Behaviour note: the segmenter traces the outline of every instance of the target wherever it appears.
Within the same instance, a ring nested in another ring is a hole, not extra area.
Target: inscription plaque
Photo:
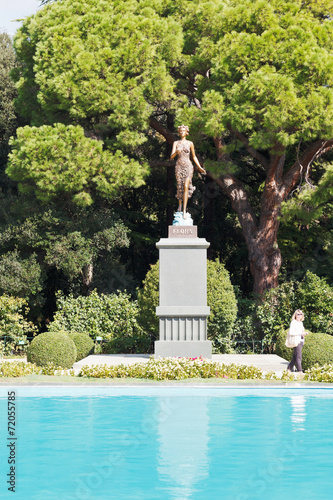
[[[197,226],[168,226],[168,237],[171,238],[197,238]]]

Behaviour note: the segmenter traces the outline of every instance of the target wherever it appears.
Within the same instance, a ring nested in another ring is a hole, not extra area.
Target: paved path
[[[216,354],[212,356],[212,360],[218,362],[226,364],[238,364],[250,366],[251,365],[255,366],[261,369],[265,372],[269,371],[273,371],[277,374],[281,374],[287,368],[288,362],[276,355],[266,354],[249,355],[247,354],[242,355],[238,354]],[[93,365],[110,365],[127,364],[125,365],[141,362],[147,362],[151,355],[115,354],[109,355],[91,355],[75,363],[73,367],[77,374],[84,365],[92,366]]]

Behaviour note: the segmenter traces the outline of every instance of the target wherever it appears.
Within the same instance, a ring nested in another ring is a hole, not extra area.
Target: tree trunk
[[[267,240],[263,240],[260,242],[254,241],[253,244],[248,245],[250,268],[254,280],[253,291],[255,295],[261,295],[266,290],[274,288],[278,285],[278,278],[282,260],[281,253],[276,243],[275,245],[271,245]]]
[[[91,284],[93,280],[93,264],[92,262],[83,267],[82,273],[83,281],[83,285],[82,294],[85,296],[89,295],[90,289]]]
[[[285,162],[285,154],[272,156],[266,170],[267,176],[264,189],[261,200],[261,207],[260,218],[258,224],[258,229],[255,233],[255,244],[248,244],[250,267],[254,280],[254,286],[253,290],[255,294],[260,295],[266,290],[277,286],[279,273],[282,262],[281,252],[278,247],[277,237],[279,226],[279,221],[281,206],[283,200],[281,192],[283,169]]]
[[[284,155],[272,157],[270,162],[266,164],[267,172],[267,176],[265,186],[261,200],[261,211],[259,221],[251,206],[246,192],[241,182],[228,173],[214,180],[218,183],[231,200],[232,206],[238,216],[246,243],[249,255],[250,268],[254,281],[253,291],[256,295],[260,295],[266,290],[278,286],[278,276],[282,261],[281,253],[278,247],[277,236],[279,225],[279,218],[282,200],[281,189],[283,167],[285,159]]]

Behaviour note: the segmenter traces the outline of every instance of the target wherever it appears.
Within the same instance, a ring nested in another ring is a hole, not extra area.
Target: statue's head
[[[180,136],[183,132],[186,135],[190,134],[189,133],[189,127],[183,124],[178,127],[178,132]]]

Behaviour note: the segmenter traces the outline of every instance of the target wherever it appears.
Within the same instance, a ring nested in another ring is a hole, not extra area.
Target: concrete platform
[[[287,369],[288,363],[289,362],[276,355],[270,354],[229,354],[231,355],[223,354],[217,354],[212,356],[214,361],[226,364],[232,364],[230,363],[245,365],[249,366],[252,365],[257,367],[264,371],[272,371],[280,373]]]
[[[277,374],[281,375],[283,371],[287,369],[288,362],[279,356],[270,354],[255,354],[251,355],[247,354],[212,354],[212,361],[213,361],[225,364],[235,364],[251,366],[252,365],[259,368],[265,372],[272,371]],[[147,362],[151,355],[137,354],[116,354],[102,355],[91,355],[75,363],[73,367],[77,374],[83,366],[102,365],[116,365],[123,364],[127,365],[140,362]]]
[[[279,356],[270,354],[213,354],[211,361],[213,361],[225,364],[234,364],[250,366],[252,365],[259,368],[264,372],[272,371],[279,375],[281,375],[283,371],[287,369],[288,362]],[[77,375],[83,366],[104,365],[116,365],[123,364],[127,365],[142,362],[147,362],[152,355],[150,354],[112,354],[108,355],[104,354],[98,355],[91,355],[83,359],[78,362],[74,363],[73,368]],[[3,361],[11,361],[9,362],[21,361],[26,362],[26,358],[16,359],[6,359],[1,358],[0,363]]]

